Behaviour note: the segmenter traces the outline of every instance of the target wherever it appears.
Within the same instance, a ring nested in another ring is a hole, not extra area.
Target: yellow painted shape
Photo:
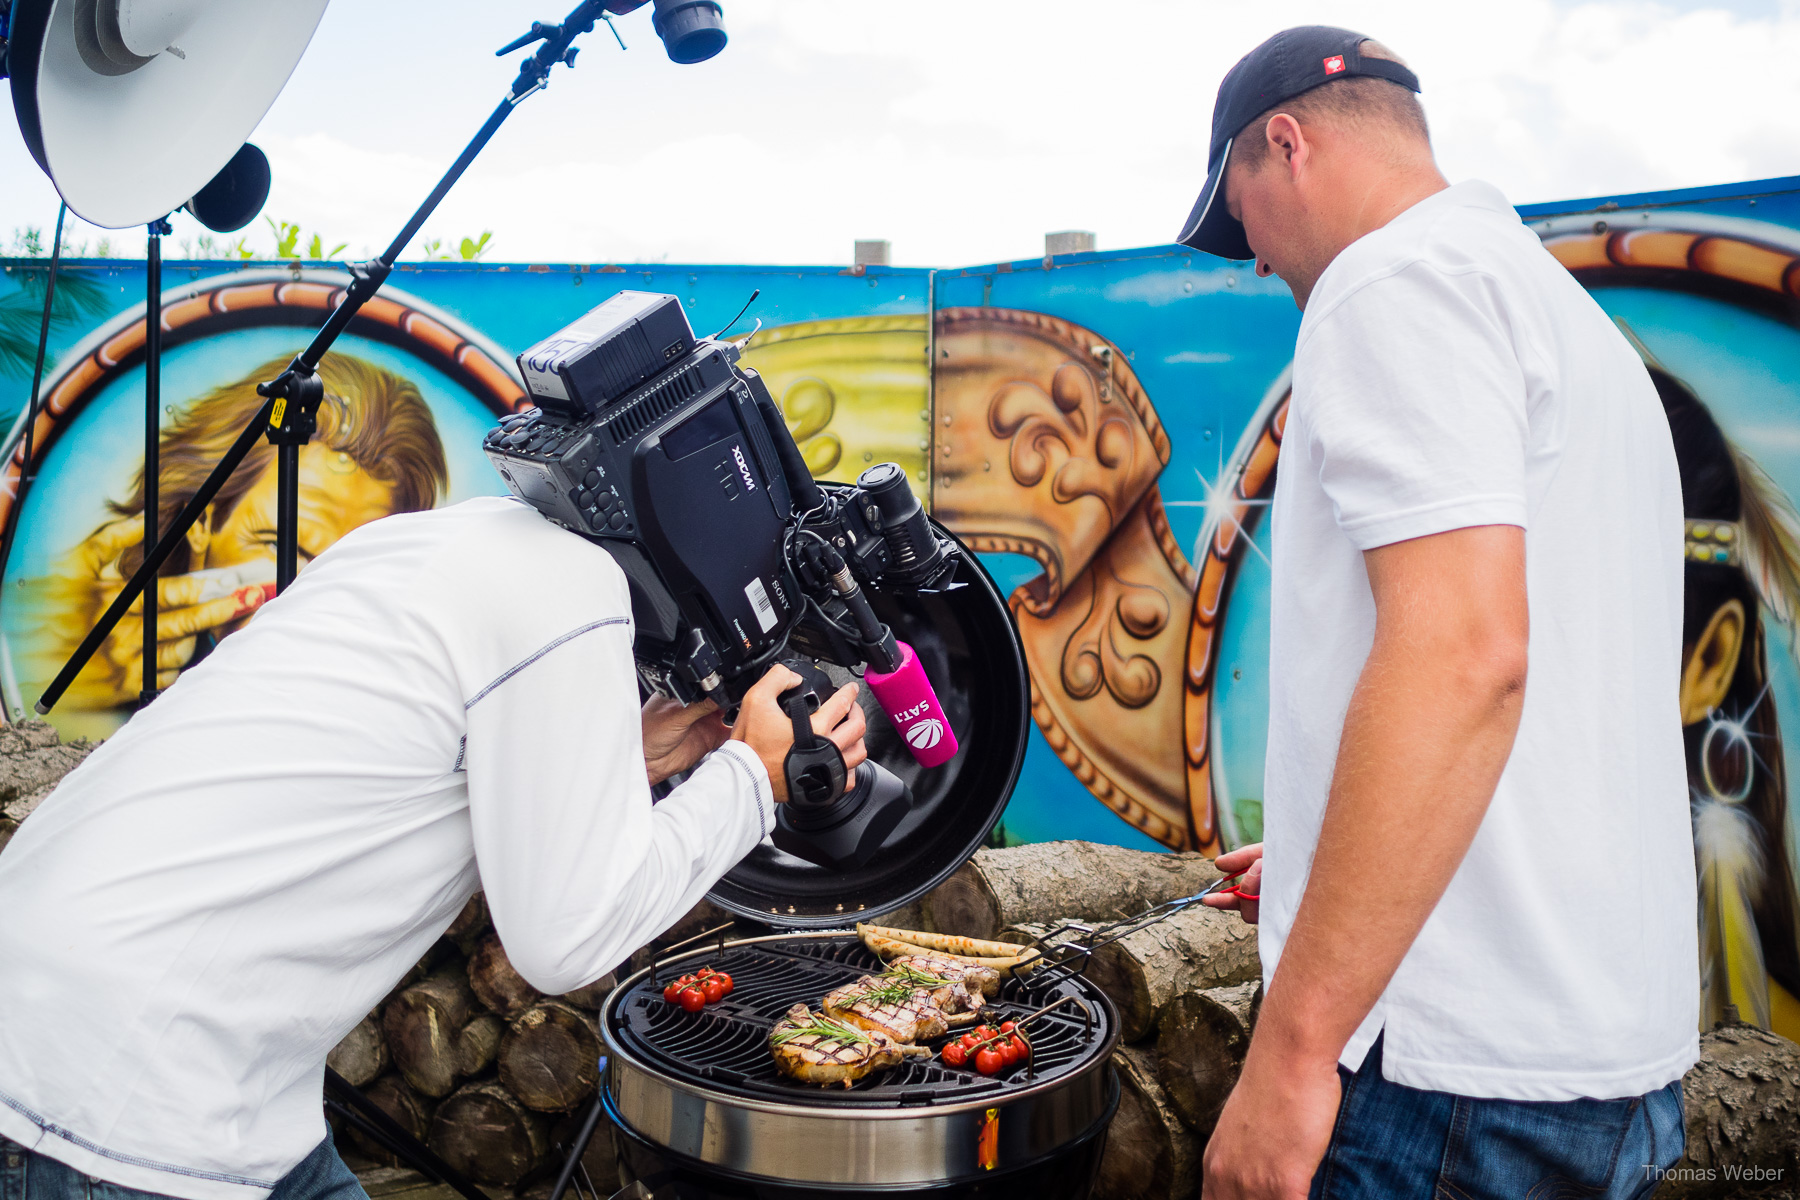
[[[918,314],[845,318],[803,322],[761,330],[748,342],[742,362],[761,373],[815,477],[849,483],[875,462],[892,461],[903,466],[914,493],[929,504],[929,446],[931,439],[927,316]]]
[[[1800,1000],[1772,979],[1768,983],[1770,1007],[1771,1031],[1792,1041],[1800,1041]]]

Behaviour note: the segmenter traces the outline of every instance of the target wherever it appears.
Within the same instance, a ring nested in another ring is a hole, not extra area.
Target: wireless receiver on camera
[[[945,585],[962,550],[936,534],[897,464],[877,464],[851,486],[814,482],[778,408],[757,372],[740,364],[738,344],[694,337],[679,298],[625,290],[519,357],[519,368],[537,408],[504,418],[483,446],[509,488],[551,520],[607,548],[628,578],[633,609],[636,665],[645,687],[687,703],[710,697],[729,715],[771,664],[785,661],[808,681],[782,697],[798,733],[786,772],[791,802],[778,814],[777,847],[820,865],[847,870],[868,862],[912,805],[902,780],[873,761],[848,774],[834,745],[813,736],[804,718],[831,689],[814,662],[859,670],[899,737],[922,768],[942,766],[959,752],[957,736],[916,654],[879,619],[870,595],[893,601]]]

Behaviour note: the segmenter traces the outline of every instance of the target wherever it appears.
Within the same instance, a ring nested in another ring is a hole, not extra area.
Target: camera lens
[[[720,6],[713,0],[654,0],[653,26],[664,43],[669,58],[679,64],[693,64],[709,59],[719,53],[726,45],[727,39]]]
[[[874,465],[860,475],[856,485],[874,504],[880,515],[881,533],[889,548],[893,569],[905,578],[920,579],[934,571],[942,560],[943,552],[930,528],[929,522],[917,498],[908,487],[905,472],[897,463],[888,462]]]

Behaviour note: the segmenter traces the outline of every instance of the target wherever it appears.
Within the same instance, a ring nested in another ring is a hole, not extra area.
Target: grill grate
[[[983,1020],[992,1025],[1023,1016],[1067,995],[1082,1000],[1092,1015],[1091,1030],[1074,1004],[1045,1015],[1032,1023],[1033,1075],[1023,1063],[989,1078],[969,1068],[950,1068],[938,1058],[908,1058],[898,1066],[866,1076],[851,1088],[807,1086],[778,1074],[767,1040],[770,1028],[796,1002],[815,1008],[825,993],[882,969],[879,961],[852,933],[841,936],[743,944],[685,955],[682,962],[643,978],[606,1006],[609,1033],[638,1057],[676,1077],[738,1095],[812,1105],[909,1106],[994,1097],[1067,1076],[1086,1068],[1108,1043],[1111,1009],[1083,979],[1063,979],[1047,987],[1033,987],[1023,980],[1009,980],[982,1011]],[[680,973],[707,965],[733,976],[732,995],[694,1014],[664,1000],[660,989]],[[925,1044],[935,1051],[963,1031],[958,1030]]]

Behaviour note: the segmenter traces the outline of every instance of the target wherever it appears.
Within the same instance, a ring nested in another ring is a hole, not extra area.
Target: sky
[[[602,29],[586,37],[575,69],[558,68],[548,89],[520,106],[424,231],[447,242],[493,230],[489,261],[848,263],[856,238],[889,239],[897,266],[957,266],[1041,255],[1047,231],[1091,229],[1104,250],[1171,240],[1202,182],[1212,101],[1222,74],[1261,39],[1290,24],[1324,23],[1354,28],[1387,44],[1417,70],[1440,164],[1451,179],[1486,178],[1519,203],[1800,174],[1800,0],[1120,0],[1083,4],[1065,0],[722,0],[732,42],[717,59],[689,67],[669,63],[650,28],[649,8],[619,19],[625,52]],[[385,244],[504,93],[517,64],[492,52],[537,19],[555,20],[573,0],[333,0],[300,65],[252,138],[270,155],[275,181],[264,214],[349,245],[344,256],[365,257]],[[58,199],[9,120],[0,121],[0,249],[24,226],[52,226]],[[141,254],[141,230],[109,235],[116,253]],[[205,231],[181,214],[168,254]],[[70,241],[93,246],[106,232],[74,223]],[[247,233],[266,253],[273,241],[260,219]]]

